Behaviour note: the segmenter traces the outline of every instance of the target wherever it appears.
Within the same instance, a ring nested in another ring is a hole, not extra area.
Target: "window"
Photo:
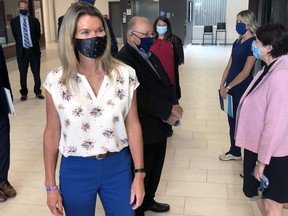
[[[226,22],[226,0],[194,0],[194,11],[193,9],[194,17],[194,25],[197,26],[212,25],[217,26],[215,25],[219,22]]]
[[[9,45],[10,43],[14,43],[14,39],[11,31],[10,24],[11,19],[17,16],[19,13],[17,7],[18,9],[18,0],[6,0],[2,1],[0,0],[0,44],[5,44]]]

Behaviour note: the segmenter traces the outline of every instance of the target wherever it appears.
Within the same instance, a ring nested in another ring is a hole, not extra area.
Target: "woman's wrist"
[[[256,161],[256,165],[260,166],[264,166],[266,165],[258,160]]]
[[[46,188],[47,193],[49,191],[56,190],[57,189],[58,191],[59,187],[58,185],[53,185],[55,186],[47,187]]]
[[[145,169],[143,168],[135,168],[134,171],[134,173],[145,173]]]

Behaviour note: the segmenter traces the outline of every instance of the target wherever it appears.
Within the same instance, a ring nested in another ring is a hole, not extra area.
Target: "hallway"
[[[228,126],[226,114],[219,109],[218,92],[221,76],[230,54],[231,46],[196,46],[188,45],[185,49],[185,65],[181,66],[180,72],[182,91],[182,97],[180,103],[184,109],[184,114],[179,127],[174,127],[174,134],[169,140],[165,163],[160,185],[158,189],[156,200],[160,202],[167,202],[172,206],[169,213],[158,213],[146,212],[145,216],[261,216],[255,203],[245,198],[242,192],[242,180],[239,176],[242,166],[242,162],[236,161],[223,162],[218,159],[218,155],[226,151],[229,147]],[[11,124],[11,165],[9,175],[10,182],[15,188],[18,195],[4,203],[0,203],[0,216],[52,216],[46,204],[46,192],[44,186],[44,172],[42,148],[42,138],[45,125],[45,101],[36,99],[33,90],[33,77],[29,71],[28,80],[29,92],[27,101],[21,103],[19,91],[19,75],[16,60],[7,62],[14,98],[16,116],[10,116]],[[57,52],[57,44],[49,44],[46,50],[42,51],[41,79],[43,83],[48,72],[60,65]],[[96,216],[105,216],[99,201],[96,212]],[[287,209],[284,216],[288,216]]]

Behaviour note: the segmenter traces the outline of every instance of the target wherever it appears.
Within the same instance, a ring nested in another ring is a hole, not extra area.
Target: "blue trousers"
[[[130,216],[134,216],[135,214],[130,203],[130,195],[132,178],[131,169],[131,158],[127,148],[124,148],[123,150],[99,161],[95,158],[73,157],[62,157],[60,169],[60,190],[62,194],[64,208],[66,216],[95,216],[96,199],[98,193],[105,211],[105,216],[117,216],[121,215]]]

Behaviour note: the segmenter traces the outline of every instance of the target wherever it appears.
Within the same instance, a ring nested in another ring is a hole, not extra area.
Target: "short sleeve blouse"
[[[236,40],[233,45],[231,56],[232,57],[232,61],[231,66],[226,80],[226,84],[232,82],[243,69],[249,56],[253,56],[253,53],[251,49],[252,42],[257,38],[253,37],[252,37],[241,43],[241,39]],[[252,69],[248,77],[243,81],[234,87],[233,89],[239,91],[244,92],[252,80],[253,78]]]
[[[59,146],[59,150],[65,157],[72,156],[79,156],[84,157],[107,153],[107,151],[114,152],[118,152],[129,144],[124,121],[130,109],[134,92],[139,84],[134,69],[126,65],[121,65],[118,69],[118,73],[114,70],[110,75],[105,75],[97,97],[95,95],[85,76],[78,73],[76,80],[71,81],[69,90],[61,83],[61,79],[63,71],[62,67],[55,69],[48,74],[44,84],[45,89],[51,94],[55,107],[58,113],[61,125],[61,136]]]

